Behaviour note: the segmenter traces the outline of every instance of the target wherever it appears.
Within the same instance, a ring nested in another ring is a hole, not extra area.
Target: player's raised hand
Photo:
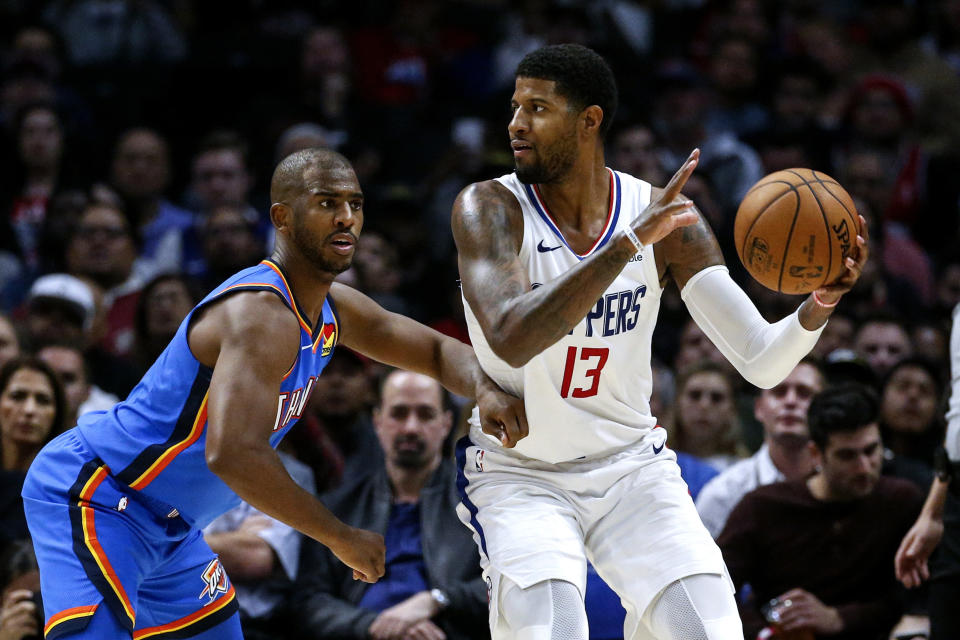
[[[476,398],[478,406],[481,427],[484,432],[495,437],[506,447],[511,448],[515,446],[518,441],[527,436],[529,432],[523,400],[503,391],[487,378],[478,385]]]
[[[681,194],[682,189],[699,162],[700,149],[694,149],[680,168],[673,176],[658,196],[654,198],[631,224],[634,231],[641,242],[645,245],[650,245],[660,240],[677,228],[697,223],[698,215],[693,209],[693,202]]]
[[[345,564],[353,570],[353,578],[359,580],[370,583],[375,583],[385,573],[385,547],[383,535],[365,530],[347,526],[336,542],[328,545],[331,551]]]
[[[831,305],[839,300],[841,296],[850,290],[855,284],[861,275],[869,255],[869,231],[865,218],[860,214],[860,229],[856,239],[856,245],[854,249],[845,261],[845,269],[841,276],[828,285],[822,286],[815,291],[818,298],[824,303]]]

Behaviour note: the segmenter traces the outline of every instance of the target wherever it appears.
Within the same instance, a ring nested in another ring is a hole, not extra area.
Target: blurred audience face
[[[145,293],[146,329],[148,335],[169,338],[174,336],[182,321],[194,306],[193,299],[186,284],[178,277],[171,277],[161,281]]]
[[[710,449],[709,443],[719,443],[730,430],[735,421],[735,403],[734,392],[728,379],[722,374],[712,371],[693,373],[678,390],[676,402],[676,425],[682,427],[684,444],[691,453]]]
[[[20,351],[19,340],[14,327],[8,317],[0,313],[0,367],[9,360],[19,355]]]
[[[872,493],[880,477],[883,452],[879,428],[876,424],[870,424],[854,431],[834,433],[829,436],[824,451],[819,451],[815,445],[811,445],[815,453],[815,459],[825,480],[830,500],[844,501],[862,498]]]
[[[723,94],[734,95],[742,95],[756,84],[758,71],[755,50],[747,40],[735,38],[729,38],[720,43],[716,48],[711,60],[710,74],[715,88]]]
[[[46,440],[49,435],[55,419],[56,405],[54,391],[50,381],[43,372],[30,368],[24,367],[13,373],[5,387],[0,392],[0,438],[4,450],[10,449],[39,448]]]
[[[78,416],[78,409],[89,396],[90,392],[90,385],[87,379],[85,366],[82,352],[76,348],[61,346],[48,346],[37,352],[37,357],[48,364],[57,374],[63,387],[68,413],[65,424],[74,425]]]
[[[363,235],[357,246],[354,258],[354,264],[360,276],[363,292],[393,292],[401,285],[401,271],[398,267],[398,255],[394,244],[388,241],[380,234],[374,231],[369,231]]]
[[[944,266],[938,278],[936,294],[939,305],[945,309],[953,309],[960,301],[960,264],[956,263],[952,263]]]
[[[894,370],[884,387],[881,399],[881,420],[885,426],[896,432],[922,433],[928,429],[935,420],[938,400],[936,382],[924,367],[905,364]]]
[[[882,321],[867,321],[857,332],[854,339],[854,351],[867,362],[880,379],[899,360],[912,354],[912,347],[909,336],[905,329],[897,323]]]
[[[819,371],[812,364],[801,362],[782,382],[770,389],[761,390],[760,394],[755,401],[754,410],[756,419],[763,425],[765,436],[782,446],[789,446],[793,447],[805,445],[809,439],[807,424],[807,410],[813,396],[823,389],[823,379]]]
[[[946,332],[939,325],[929,324],[915,326],[911,332],[911,340],[915,354],[935,362],[944,363],[949,357],[949,338]]]
[[[777,81],[777,88],[773,97],[773,108],[778,124],[790,130],[799,130],[816,122],[820,105],[820,93],[816,81],[813,77],[798,74],[781,76]]]
[[[205,259],[210,270],[218,274],[232,273],[254,264],[264,256],[264,248],[240,209],[235,206],[220,206],[210,212],[204,228],[203,247]]]
[[[136,200],[159,198],[167,187],[170,175],[170,170],[167,145],[159,135],[149,129],[135,129],[124,133],[117,145],[112,166],[112,183],[124,196]]]
[[[19,133],[19,148],[22,162],[29,169],[47,171],[51,170],[58,166],[63,152],[63,136],[60,122],[56,112],[46,107],[37,107],[30,110],[23,119]]]
[[[452,424],[452,413],[443,408],[442,389],[437,381],[427,376],[405,371],[398,371],[390,374],[384,383],[381,402],[374,410],[373,421],[380,442],[389,464],[406,469],[423,469],[436,467],[439,463],[444,440]]]
[[[362,412],[371,400],[373,388],[364,365],[356,356],[338,348],[314,388],[309,405],[312,413],[322,420],[332,420],[352,419]]]
[[[206,151],[195,158],[193,166],[193,187],[204,208],[208,210],[224,205],[245,206],[248,193],[252,185],[252,181],[240,151],[225,148]]]
[[[840,314],[834,314],[826,325],[811,353],[818,357],[823,358],[835,350],[841,348],[848,348],[852,342],[854,334],[854,325],[853,321],[850,317]]]
[[[878,88],[866,90],[859,104],[852,114],[853,126],[857,136],[865,140],[885,143],[897,140],[902,133],[906,123],[906,119],[897,102],[889,90]]]
[[[678,373],[688,366],[702,360],[707,360],[722,363],[728,363],[722,354],[693,320],[689,320],[685,326],[681,335],[679,347],[674,364],[674,368]]]
[[[302,72],[305,79],[318,81],[328,74],[350,72],[350,56],[347,44],[341,33],[337,29],[326,27],[318,27],[309,32],[304,41],[301,59]]]
[[[887,209],[890,199],[894,182],[889,174],[890,168],[885,158],[879,153],[867,150],[853,152],[848,156],[843,166],[842,178],[844,186],[853,197],[863,199],[871,211],[878,215],[882,214]],[[874,231],[875,225],[871,225],[870,230]]]
[[[664,184],[665,173],[661,167],[656,154],[655,139],[651,130],[643,125],[636,125],[626,128],[617,134],[613,142],[613,151],[612,164],[619,170],[648,181],[654,184]]]
[[[125,282],[130,275],[136,255],[136,250],[131,231],[123,214],[115,208],[108,205],[94,203],[87,207],[68,243],[67,254],[68,269],[72,274],[88,277],[104,288],[110,288]]]
[[[33,348],[54,343],[67,343],[83,348],[87,347],[88,335],[84,327],[84,319],[75,306],[67,302],[51,298],[41,298],[30,302],[24,320],[24,326],[28,342]]]

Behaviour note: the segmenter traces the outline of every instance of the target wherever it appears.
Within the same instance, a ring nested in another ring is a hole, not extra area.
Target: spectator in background
[[[181,60],[187,55],[187,43],[178,26],[161,3],[150,0],[138,0],[134,2],[123,0],[56,0],[48,5],[44,13],[45,19],[56,26],[64,38],[71,61],[78,67],[109,66],[124,68],[132,66],[140,67],[173,63]]]
[[[140,242],[140,256],[152,262],[158,271],[175,271],[180,270],[184,251],[185,235],[193,224],[193,218],[190,212],[174,205],[164,195],[171,178],[171,167],[167,141],[154,130],[146,128],[132,128],[121,134],[115,148],[111,165],[111,183],[123,198]]]
[[[31,540],[18,540],[8,545],[0,556],[0,625],[0,637],[4,640],[34,640],[42,636],[44,617],[39,597],[40,589],[39,571]]]
[[[108,352],[118,356],[126,356],[132,352],[134,339],[134,315],[138,297],[144,284],[154,274],[151,263],[139,258],[137,237],[122,209],[109,203],[93,201],[86,206],[67,243],[66,264],[69,273],[86,279],[98,288],[103,297],[100,302],[104,316],[104,333],[100,340],[101,346]]]
[[[928,469],[932,468],[934,451],[943,440],[944,425],[940,418],[940,411],[943,383],[939,371],[933,363],[920,357],[909,357],[900,360],[889,369],[881,387],[880,426],[885,446],[897,456],[909,458],[923,465]],[[922,489],[928,488],[924,482]]]
[[[292,431],[288,438],[299,459],[311,467],[316,480],[318,494],[369,473],[374,463],[383,457],[375,434],[369,411],[373,403],[374,390],[367,360],[357,353],[347,348],[338,348],[334,353],[321,377],[322,384],[316,384],[299,428]]]
[[[192,161],[191,190],[189,199],[195,210],[203,215],[217,207],[227,205],[252,209],[248,200],[254,184],[254,176],[250,167],[249,144],[237,132],[225,130],[216,130],[201,139]]]
[[[392,371],[383,380],[380,401],[374,411],[374,425],[386,459],[363,478],[346,479],[343,486],[324,500],[331,511],[347,523],[383,533],[387,551],[385,576],[372,586],[354,580],[350,570],[321,545],[307,540],[301,563],[297,597],[292,604],[302,638],[387,639],[398,638],[428,638],[456,640],[487,637],[486,589],[479,568],[479,559],[471,535],[456,517],[459,500],[455,487],[456,469],[442,449],[454,419],[443,390],[433,379],[412,372]]]
[[[29,536],[20,495],[27,470],[39,450],[63,430],[66,410],[63,391],[55,372],[43,362],[31,357],[19,357],[7,362],[0,370],[0,547],[14,540],[23,539]]]
[[[302,534],[285,524],[260,512],[247,503],[243,502],[214,520],[203,530],[204,540],[219,557],[237,592],[242,626],[245,640],[279,640],[293,637],[283,633],[289,626],[284,618],[274,619],[296,579],[302,539]],[[315,495],[315,483],[311,469],[282,450],[279,454],[285,468],[300,487]]]
[[[234,205],[221,205],[212,209],[202,222],[199,231],[202,250],[202,261],[191,264],[190,273],[201,275],[202,289],[211,290],[220,284],[229,276],[244,268],[257,264],[265,255],[262,239],[257,236],[257,220],[250,209]]]
[[[83,351],[75,345],[61,345],[51,344],[39,350],[36,356],[56,372],[62,385],[66,404],[64,426],[69,427],[76,425],[78,416],[91,411],[107,411],[120,400],[117,396],[106,392],[90,382],[88,368],[84,359]]]
[[[669,177],[660,162],[657,152],[657,143],[654,133],[647,125],[640,123],[626,125],[613,133],[612,140],[611,166],[616,169],[642,179],[653,184],[666,184]]]
[[[870,365],[878,380],[882,379],[900,359],[912,355],[913,349],[909,334],[904,327],[904,323],[895,316],[876,314],[863,320],[854,335],[853,342],[853,350]]]
[[[678,452],[686,453],[719,471],[725,469],[742,457],[743,447],[739,441],[740,430],[736,410],[736,389],[734,380],[727,367],[710,361],[702,361],[678,372],[673,428],[669,435],[671,448]],[[687,483],[691,486],[691,480],[684,476]],[[695,495],[692,487],[691,494]]]
[[[775,599],[782,631],[810,633],[839,640],[885,640],[902,611],[892,565],[897,546],[919,512],[922,500],[920,491],[909,482],[881,476],[882,444],[877,420],[879,407],[874,392],[858,385],[841,385],[824,391],[814,397],[809,408],[810,449],[818,471],[807,479],[765,485],[747,494],[730,515],[718,541],[731,576],[738,588],[750,584],[754,601],[740,609],[746,636],[752,638],[763,625],[757,614],[759,607]]]
[[[835,312],[828,323],[811,353],[815,357],[824,359],[834,350],[842,348],[849,348],[852,344],[855,331],[855,324],[853,318],[841,312]]]
[[[691,148],[700,148],[701,153],[697,171],[706,176],[717,189],[718,200],[725,214],[732,215],[749,188],[764,175],[762,164],[756,152],[729,132],[712,132],[706,128],[706,119],[710,103],[710,95],[703,78],[690,66],[684,62],[670,61],[663,65],[656,79],[658,90],[654,99],[654,127],[664,144],[661,154],[661,165],[680,166]]]
[[[144,373],[151,366],[175,335],[182,321],[202,296],[193,290],[193,283],[184,276],[173,274],[164,274],[153,279],[145,285],[138,299],[135,314],[135,353],[138,365]]]
[[[5,178],[0,204],[0,219],[3,225],[9,225],[0,242],[2,248],[15,252],[30,271],[35,271],[41,263],[38,251],[40,230],[47,215],[48,204],[56,191],[63,186],[67,165],[63,162],[65,151],[64,132],[60,115],[51,103],[37,103],[26,106],[17,113],[14,125],[14,134],[16,139],[17,161],[13,168],[13,173]]]
[[[0,366],[20,354],[20,350],[19,338],[9,316],[0,311]]]
[[[766,128],[770,119],[769,110],[757,101],[761,82],[760,53],[756,45],[750,38],[728,32],[716,38],[711,47],[708,74],[714,98],[713,103],[707,114],[707,128],[713,132],[723,132],[730,133],[741,139]]]
[[[122,397],[131,389],[136,380],[136,372],[128,362],[102,349],[94,340],[98,313],[95,295],[92,287],[82,280],[68,274],[57,273],[41,276],[32,284],[25,306],[23,324],[25,340],[32,350],[38,350],[49,345],[73,345],[83,350],[90,372],[90,381],[108,392]]]
[[[761,391],[754,404],[755,417],[763,425],[764,441],[760,449],[751,457],[734,464],[704,486],[696,500],[697,508],[703,522],[714,538],[718,537],[723,529],[731,512],[743,496],[757,487],[783,481],[795,481],[804,479],[814,471],[812,455],[808,446],[807,410],[813,396],[824,388],[825,380],[819,367],[813,360],[805,359],[778,385]]]

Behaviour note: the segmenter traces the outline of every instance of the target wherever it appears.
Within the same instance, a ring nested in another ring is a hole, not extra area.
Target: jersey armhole
[[[211,377],[213,369],[199,361],[190,344],[189,336],[194,322],[204,312],[208,310],[212,304],[220,302],[236,293],[241,293],[259,291],[266,291],[271,292],[278,296],[297,320],[299,328],[299,319],[285,296],[277,288],[261,285],[245,286],[241,285],[222,292],[200,303],[191,311],[184,336],[188,352],[197,362],[201,369],[207,371]],[[299,356],[299,352],[283,377],[285,379],[296,365]]]

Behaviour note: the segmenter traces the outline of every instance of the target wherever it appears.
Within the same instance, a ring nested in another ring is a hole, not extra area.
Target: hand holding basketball
[[[737,253],[750,274],[767,288],[787,294],[805,294],[816,291],[822,303],[831,304],[852,287],[858,278],[868,254],[866,226],[846,191],[828,175],[808,169],[789,169],[770,174],[759,181],[748,191],[737,212],[734,231]]]

